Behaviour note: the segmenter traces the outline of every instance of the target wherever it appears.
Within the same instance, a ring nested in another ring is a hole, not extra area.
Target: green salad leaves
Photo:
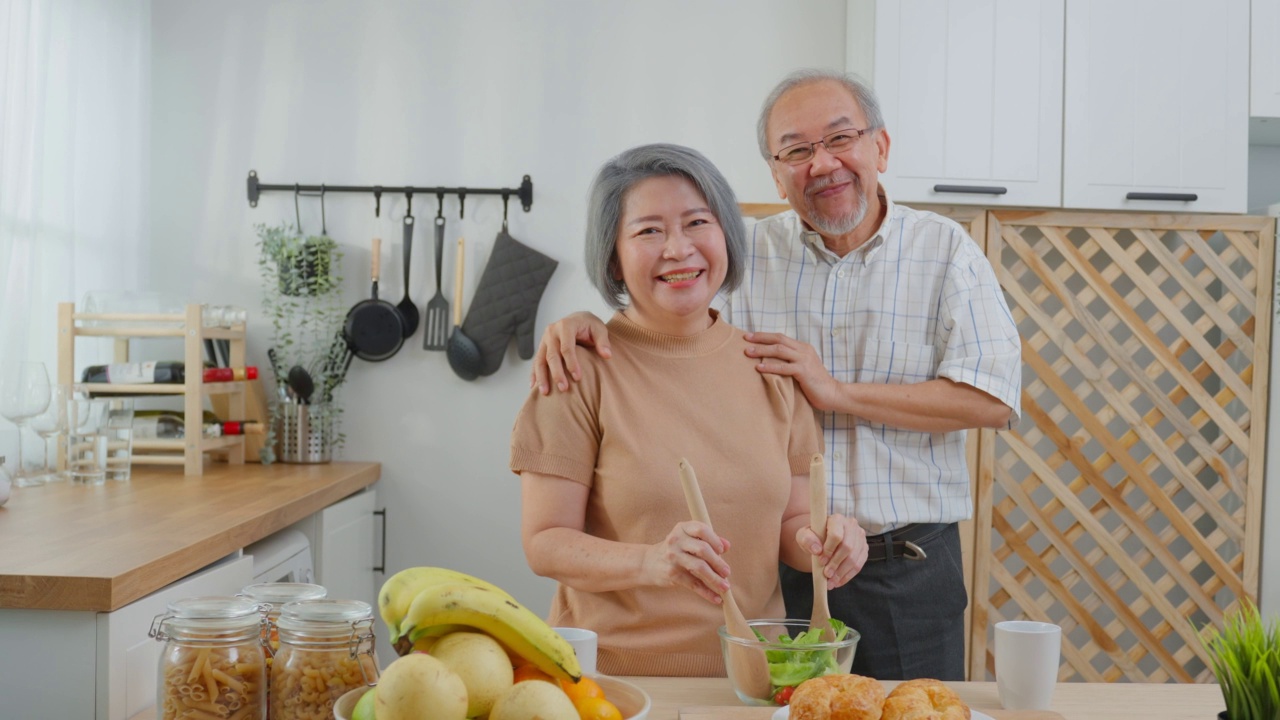
[[[785,634],[779,635],[775,642],[795,649],[777,650],[766,650],[765,652],[775,699],[783,689],[793,688],[808,679],[839,672],[833,649],[818,649],[803,651],[797,649],[822,643],[823,628],[812,628],[792,638]],[[841,621],[832,617],[829,622],[835,633],[835,642],[843,641],[848,632],[848,627]],[[775,641],[765,637],[753,629],[759,641],[771,643]]]

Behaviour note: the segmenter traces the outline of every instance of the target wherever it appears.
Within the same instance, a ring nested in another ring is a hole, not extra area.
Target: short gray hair
[[[741,283],[744,273],[746,246],[746,230],[734,192],[720,171],[702,154],[690,148],[672,144],[650,144],[629,149],[606,162],[593,180],[589,196],[585,248],[586,269],[590,280],[608,304],[615,309],[625,309],[627,293],[624,283],[614,277],[617,242],[626,194],[636,185],[647,178],[673,176],[686,178],[698,189],[722,228],[725,238],[728,268],[721,291],[731,291]]]
[[[760,152],[766,161],[772,159],[772,154],[769,149],[767,134],[767,123],[774,107],[781,97],[792,89],[817,82],[828,81],[838,83],[849,92],[862,111],[870,128],[884,128],[884,122],[877,97],[872,89],[856,75],[821,69],[802,69],[791,73],[774,88],[764,101],[757,125],[757,133]]]

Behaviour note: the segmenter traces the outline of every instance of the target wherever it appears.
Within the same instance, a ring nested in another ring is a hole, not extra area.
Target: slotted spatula
[[[441,272],[443,260],[444,227],[445,223],[443,216],[436,216],[435,221],[435,268],[437,288],[435,294],[429,301],[425,308],[423,350],[442,351],[447,349],[450,326],[449,303],[442,292],[441,281]]]

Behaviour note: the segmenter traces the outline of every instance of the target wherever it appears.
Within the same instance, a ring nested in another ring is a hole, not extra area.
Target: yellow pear
[[[461,678],[467,690],[468,700],[467,716],[471,718],[482,717],[489,713],[498,696],[512,686],[514,673],[511,663],[501,644],[487,634],[475,632],[454,632],[441,637],[432,647],[431,654]]]
[[[545,682],[522,682],[516,684],[499,696],[490,713],[488,720],[578,720],[579,715],[572,702],[558,685]],[[380,715],[377,720],[385,720]]]
[[[383,672],[379,680],[375,701],[375,717],[379,720],[419,720],[430,717],[434,720],[465,720],[467,716],[468,697],[464,682],[437,658],[421,653],[412,653],[396,660]]]

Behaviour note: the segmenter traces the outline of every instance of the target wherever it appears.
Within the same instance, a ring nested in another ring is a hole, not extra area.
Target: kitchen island
[[[150,678],[153,689],[159,643],[145,637],[152,618],[176,595],[233,593],[242,579],[251,579],[252,559],[241,554],[243,547],[307,518],[378,481],[380,464],[348,462],[313,465],[209,464],[203,476],[184,476],[180,468],[134,468],[132,481],[89,486],[65,482],[17,490],[0,512],[0,694],[5,700],[0,716],[58,720],[122,720],[154,696],[133,678]]]

